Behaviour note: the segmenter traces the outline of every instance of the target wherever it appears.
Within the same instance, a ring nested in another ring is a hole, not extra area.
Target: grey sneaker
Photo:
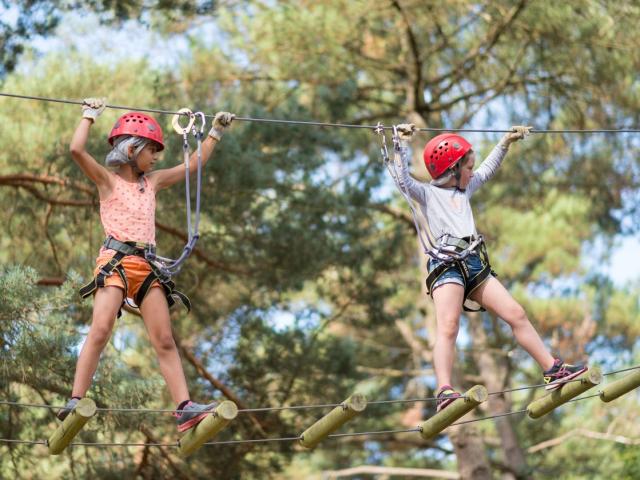
[[[207,405],[195,403],[190,401],[183,408],[181,412],[176,412],[173,414],[177,419],[177,427],[179,432],[183,432],[195,426],[214,410],[217,405],[217,401]]]
[[[78,398],[71,398],[67,403],[56,415],[59,420],[63,421],[71,412],[76,406],[80,399]]]

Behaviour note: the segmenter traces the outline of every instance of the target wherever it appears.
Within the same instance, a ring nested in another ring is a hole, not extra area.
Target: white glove
[[[530,134],[531,126],[511,126],[511,132],[505,134],[499,143],[505,147],[509,147],[513,143],[519,140],[524,138]]]
[[[208,135],[217,140],[220,141],[225,129],[230,126],[236,115],[228,112],[218,112],[215,116],[212,123],[212,127],[208,134]]]
[[[95,121],[98,116],[103,112],[106,107],[106,98],[86,98],[83,100],[82,111],[82,117]]]
[[[396,130],[401,141],[410,142],[416,130],[415,124],[409,123],[407,124],[400,124],[396,126]]]

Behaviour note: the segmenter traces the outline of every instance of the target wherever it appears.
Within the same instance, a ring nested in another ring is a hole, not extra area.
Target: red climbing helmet
[[[457,164],[464,155],[472,149],[472,145],[459,135],[452,133],[445,133],[436,136],[429,141],[424,148],[423,157],[425,165],[432,178],[436,179],[449,169]]]
[[[163,133],[161,128],[157,121],[152,117],[140,112],[128,112],[121,116],[114,125],[109,135],[108,140],[112,146],[114,138],[121,135],[132,135],[148,139],[155,142],[159,145],[160,150],[164,150]]]

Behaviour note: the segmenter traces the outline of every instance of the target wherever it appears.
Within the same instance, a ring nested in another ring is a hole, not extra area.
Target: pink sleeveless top
[[[121,241],[133,241],[155,245],[155,214],[156,206],[155,191],[152,184],[147,178],[143,176],[144,186],[144,192],[140,192],[140,182],[131,183],[124,180],[118,175],[114,174],[115,182],[112,194],[106,199],[100,201],[100,215],[105,234]],[[116,253],[112,250],[107,250],[102,247],[100,251],[101,256],[107,253],[111,254]]]

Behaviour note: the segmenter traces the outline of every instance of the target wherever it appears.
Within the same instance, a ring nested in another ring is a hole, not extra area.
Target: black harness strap
[[[125,271],[122,265],[122,260],[127,256],[136,256],[144,258],[149,265],[152,271],[144,280],[134,299],[136,305],[140,306],[152,285],[157,280],[163,289],[169,308],[176,304],[176,296],[190,312],[191,308],[191,303],[188,297],[175,289],[175,283],[156,266],[154,262],[150,261],[146,258],[146,252],[150,251],[149,247],[135,242],[122,242],[109,236],[104,243],[105,248],[117,251],[107,263],[101,266],[97,275],[79,290],[80,295],[85,298],[91,295],[99,288],[104,288],[106,278],[116,271],[122,280],[125,288],[125,298],[122,305],[126,302],[126,293],[129,289]],[[120,317],[122,313],[120,309],[117,316]]]
[[[455,269],[461,272],[463,278],[464,296],[463,309],[470,312],[479,311],[485,311],[482,307],[475,309],[469,307],[465,304],[470,295],[491,275],[497,276],[497,274],[492,270],[484,242],[479,244],[474,251],[479,255],[483,267],[481,271],[473,277],[470,276],[469,268],[465,260],[453,260],[450,262],[445,262],[438,265],[427,275],[426,281],[427,293],[432,296],[433,292],[433,286],[441,276],[450,270]]]
[[[169,307],[171,307],[176,303],[175,296],[179,299],[187,309],[189,313],[191,309],[191,303],[188,297],[181,292],[175,289],[175,284],[168,276],[164,275],[158,267],[152,262],[148,262],[152,270],[152,271],[145,279],[135,296],[134,300],[137,305],[140,305],[154,282],[157,280],[163,288],[167,302]]]

